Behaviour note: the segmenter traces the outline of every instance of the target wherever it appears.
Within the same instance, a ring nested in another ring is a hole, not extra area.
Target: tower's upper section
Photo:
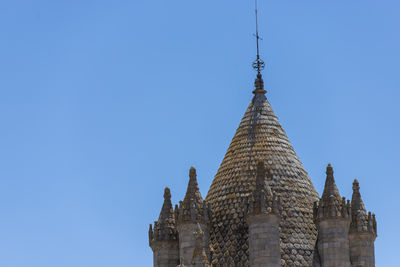
[[[239,266],[248,266],[248,253],[247,243],[248,233],[243,206],[255,187],[256,167],[260,160],[268,167],[269,175],[264,178],[271,189],[279,199],[282,207],[280,224],[281,230],[282,266],[297,266],[293,263],[297,261],[302,266],[311,266],[317,233],[313,220],[313,203],[318,199],[318,195],[294,150],[286,134],[265,95],[263,89],[262,76],[256,76],[254,95],[244,115],[213,181],[206,198],[207,202],[212,206],[212,215],[211,243],[213,250],[213,265],[222,267],[224,263],[233,261]]]
[[[375,235],[377,234],[377,226],[376,222],[375,215],[370,212],[367,213],[367,211],[361,197],[359,182],[356,178],[353,183],[353,191],[351,203],[351,211],[352,219],[350,227],[350,232],[369,232]]]
[[[167,186],[164,191],[164,201],[158,220],[154,222],[154,228],[150,223],[149,232],[149,242],[151,247],[155,242],[160,241],[174,241],[178,240],[178,234],[176,228],[175,218],[173,209],[171,201],[171,195],[170,190]]]
[[[340,195],[334,179],[333,170],[332,166],[329,163],[326,170],[326,180],[323,193],[321,197],[320,201],[315,203],[314,212],[315,220],[320,221],[326,219],[349,218],[350,214],[350,203],[343,197],[342,199]]]

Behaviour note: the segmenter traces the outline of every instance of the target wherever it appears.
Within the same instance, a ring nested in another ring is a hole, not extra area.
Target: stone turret
[[[356,267],[375,267],[374,242],[377,236],[377,227],[376,222],[375,215],[370,212],[367,213],[364,203],[363,203],[359,189],[360,189],[359,183],[356,178],[353,183],[353,192],[351,204],[351,220],[349,237],[350,245],[350,257],[352,265]]]
[[[280,219],[279,210],[280,206],[278,198],[272,193],[270,188],[265,181],[267,171],[264,166],[263,162],[259,162],[257,166],[256,181],[255,187],[249,197],[245,210],[247,214],[247,222],[249,229],[249,258],[251,267],[276,267],[280,266],[281,259],[280,246],[280,232],[279,227]]]
[[[315,203],[314,211],[315,221],[319,233],[317,245],[322,267],[351,267],[350,261],[349,244],[348,236],[351,218],[350,213],[351,213],[349,200],[346,204],[345,197],[341,198],[334,179],[332,166],[329,164],[326,171],[327,176],[323,193],[319,203]]]
[[[154,228],[150,223],[149,232],[149,244],[153,251],[153,257],[154,267],[176,267],[179,263],[179,250],[178,233],[176,227],[175,217],[171,201],[171,196],[170,189],[166,186],[164,193],[164,201],[158,220],[154,222]]]
[[[195,168],[191,166],[189,174],[189,182],[186,194],[183,201],[180,201],[179,205],[176,209],[176,215],[177,227],[179,235],[179,247],[180,255],[183,260],[181,260],[181,265],[192,266],[194,262],[199,267],[207,266],[210,259],[209,237],[209,233],[211,210],[208,204],[203,199],[200,193],[197,181]],[[199,251],[204,252],[207,257],[203,257],[203,253],[199,258],[198,253]]]

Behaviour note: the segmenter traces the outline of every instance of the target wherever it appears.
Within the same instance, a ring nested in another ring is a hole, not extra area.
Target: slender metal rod
[[[255,33],[257,48],[257,57],[255,61],[254,61],[252,65],[254,70],[256,70],[258,74],[257,77],[261,77],[261,72],[264,68],[265,67],[264,62],[260,59],[259,48],[259,42],[260,38],[262,40],[259,35],[258,28],[258,11],[257,0],[255,0],[255,10],[256,28],[256,35]]]
[[[260,39],[258,32],[258,15],[257,0],[255,0],[255,10],[256,26],[256,34],[257,50],[257,59],[259,59],[259,37]]]

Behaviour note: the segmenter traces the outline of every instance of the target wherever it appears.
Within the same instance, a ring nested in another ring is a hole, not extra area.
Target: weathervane
[[[257,0],[255,0],[255,9],[256,27],[256,34],[255,34],[257,46],[257,58],[253,63],[252,65],[254,70],[256,70],[258,74],[257,76],[261,75],[261,71],[264,69],[265,65],[264,61],[260,59],[259,52],[259,40],[261,39],[258,33],[258,15]]]

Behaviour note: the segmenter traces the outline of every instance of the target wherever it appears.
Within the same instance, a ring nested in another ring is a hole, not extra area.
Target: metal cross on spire
[[[255,70],[257,71],[258,75],[261,75],[261,71],[264,69],[265,65],[264,61],[260,59],[259,50],[259,40],[261,39],[258,33],[258,13],[257,0],[255,0],[255,10],[256,28],[256,34],[255,34],[257,46],[257,58],[253,63],[252,65]]]

